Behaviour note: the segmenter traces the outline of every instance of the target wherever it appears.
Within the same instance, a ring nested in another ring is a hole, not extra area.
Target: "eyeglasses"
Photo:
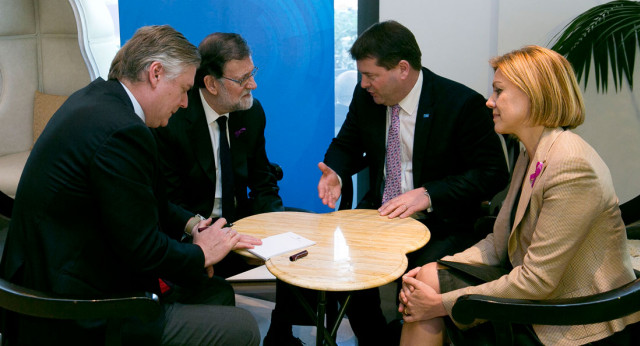
[[[251,78],[255,76],[258,70],[258,67],[254,67],[254,68],[251,73],[239,80],[230,78],[223,76],[221,77],[223,78],[234,82],[238,84],[242,87],[244,87],[247,81]]]

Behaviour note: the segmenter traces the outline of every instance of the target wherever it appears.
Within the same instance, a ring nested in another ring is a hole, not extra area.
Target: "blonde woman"
[[[493,110],[493,120],[497,133],[515,135],[524,146],[515,166],[510,187],[491,234],[465,251],[442,259],[449,261],[506,268],[505,274],[485,283],[468,279],[462,271],[432,263],[412,270],[404,276],[399,309],[404,316],[401,345],[433,345],[443,343],[445,327],[467,330],[459,334],[475,339],[486,332],[491,333],[492,327],[461,325],[451,318],[452,307],[459,296],[466,294],[478,294],[509,298],[532,299],[552,299],[592,295],[619,287],[635,279],[626,245],[626,234],[608,167],[593,148],[571,130],[584,122],[584,105],[574,73],[566,59],[554,51],[538,46],[528,46],[490,60],[494,71],[493,92],[486,105]],[[574,326],[518,326],[514,332],[517,344],[540,344],[569,345],[591,343],[617,343],[630,335],[624,327],[640,320],[640,312],[605,323]]]

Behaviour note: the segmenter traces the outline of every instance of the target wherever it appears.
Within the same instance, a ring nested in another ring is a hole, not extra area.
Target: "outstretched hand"
[[[318,163],[318,168],[322,171],[322,175],[319,182],[318,187],[319,198],[322,199],[322,203],[334,209],[337,201],[341,194],[341,187],[339,179],[337,173],[324,163]]]

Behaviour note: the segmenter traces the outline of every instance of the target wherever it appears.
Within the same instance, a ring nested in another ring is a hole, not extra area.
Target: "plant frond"
[[[633,75],[636,52],[640,43],[638,39],[640,35],[640,1],[616,0],[590,9],[573,19],[556,37],[552,49],[565,56],[574,68],[578,81],[583,81],[586,90],[592,60],[593,60],[597,91],[608,92],[609,69],[611,69],[616,92],[621,89],[624,79],[628,82],[630,88],[633,89]]]

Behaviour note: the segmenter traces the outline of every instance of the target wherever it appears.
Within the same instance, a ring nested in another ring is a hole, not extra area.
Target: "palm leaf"
[[[609,70],[611,69],[616,92],[621,89],[624,79],[628,82],[630,89],[633,89],[633,75],[636,51],[640,43],[640,1],[617,0],[591,8],[571,21],[555,38],[557,39],[552,49],[565,56],[574,67],[578,81],[583,81],[586,90],[592,60],[593,60],[597,91],[608,92]]]

